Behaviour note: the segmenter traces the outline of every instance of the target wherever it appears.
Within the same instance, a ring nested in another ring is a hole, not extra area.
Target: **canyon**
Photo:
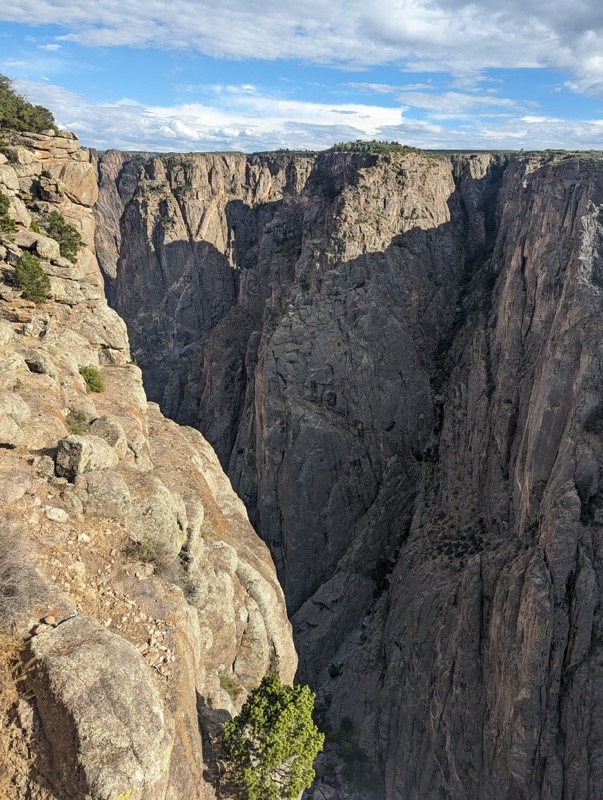
[[[462,800],[594,798],[603,787],[602,490],[603,395],[601,317],[603,285],[603,159],[599,153],[434,153],[405,148],[267,154],[154,154],[86,151],[68,134],[30,137],[4,151],[0,181],[19,226],[14,241],[2,243],[0,388],[5,538],[30,542],[27,579],[12,586],[14,621],[25,634],[38,619],[53,618],[27,645],[38,659],[32,699],[22,701],[13,736],[21,747],[40,749],[35,768],[19,778],[23,798],[160,798],[214,797],[216,788],[205,768],[215,727],[271,669],[312,686],[329,743],[318,763],[312,799]],[[84,243],[75,267],[27,227],[53,206],[81,231]],[[52,298],[38,307],[19,295],[9,277],[22,251],[37,252],[51,278]],[[84,663],[91,687],[114,687],[97,696],[106,729],[124,724],[123,743],[114,748],[90,721],[64,678]],[[105,378],[105,393],[88,394],[78,369],[92,363]],[[68,413],[83,411],[90,427],[81,434],[69,433]],[[93,454],[91,467],[59,455],[77,447]],[[154,559],[141,558],[153,530]]]
[[[440,154],[393,148],[388,154],[334,151],[318,154],[192,154],[155,157],[109,152],[100,158],[97,245],[111,303],[126,321],[149,395],[171,418],[201,430],[211,443],[275,561],[292,621],[300,661],[298,677],[317,688],[329,728],[349,730],[364,770],[389,798],[587,798],[601,786],[601,520],[601,327],[603,163],[598,154]]]

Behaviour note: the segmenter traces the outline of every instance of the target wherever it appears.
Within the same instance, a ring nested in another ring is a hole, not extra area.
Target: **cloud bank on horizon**
[[[191,0],[108,0],[94,5],[84,0],[20,0],[19,4],[0,10],[0,71],[12,77],[31,100],[49,106],[60,124],[75,131],[85,145],[159,151],[208,150],[320,149],[350,138],[387,139],[426,148],[601,149],[603,142],[603,8],[597,0],[553,1],[547,5],[530,0],[487,0],[478,4],[451,0],[300,0],[292,8],[274,0],[226,0],[213,4]]]

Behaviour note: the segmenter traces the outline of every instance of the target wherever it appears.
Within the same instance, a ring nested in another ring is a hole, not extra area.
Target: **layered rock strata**
[[[127,322],[149,394],[169,416],[200,428],[215,448],[277,564],[296,632],[301,676],[318,688],[335,741],[351,743],[360,771],[344,770],[342,781],[326,758],[316,796],[334,798],[347,778],[359,790],[363,774],[389,798],[592,798],[603,786],[601,608],[602,447],[601,300],[603,277],[603,160],[595,154],[441,156],[409,151],[378,156],[338,152],[309,156],[188,155],[150,158],[140,165],[137,184],[119,197],[120,234],[105,269],[112,279],[113,303]],[[101,160],[101,195],[114,192],[129,157],[110,153]]]
[[[0,616],[3,630],[26,640],[26,692],[1,734],[10,741],[13,796],[53,800],[159,800],[212,797],[198,716],[224,718],[240,707],[248,691],[274,669],[291,681],[297,664],[282,594],[267,548],[255,534],[213,451],[199,432],[169,422],[144,394],[140,369],[131,360],[125,324],[107,304],[95,254],[93,206],[97,198],[97,167],[71,134],[23,135],[4,145],[0,161],[0,189],[8,198],[16,228],[1,235],[0,256]],[[48,300],[32,303],[15,284],[15,267],[24,253],[35,254],[51,282]],[[79,231],[83,242],[75,263],[61,257],[59,244],[45,233],[48,215],[54,209]],[[104,381],[104,392],[88,392],[82,368],[89,367]]]

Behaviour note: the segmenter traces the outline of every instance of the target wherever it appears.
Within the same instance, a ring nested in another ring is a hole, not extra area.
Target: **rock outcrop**
[[[302,677],[317,687],[335,742],[321,765],[315,798],[345,797],[345,781],[359,791],[368,785],[389,799],[595,798],[603,785],[603,719],[601,493],[603,410],[601,307],[603,279],[603,160],[597,155],[453,156],[395,151],[384,156],[334,152],[313,156],[190,155],[148,158],[106,154],[100,164],[99,238],[108,205],[113,227],[120,216],[120,234],[98,248],[113,255],[103,267],[111,280],[113,304],[126,321],[148,393],[170,417],[200,429],[210,440],[274,557],[293,619]],[[337,741],[353,763],[336,761]],[[127,189],[111,204],[123,175]]]
[[[169,800],[215,797],[205,761],[199,718],[232,714],[266,673],[277,670],[290,682],[297,664],[282,593],[268,550],[254,532],[215,455],[200,433],[169,422],[145,396],[140,369],[131,361],[125,323],[108,307],[94,248],[93,205],[97,198],[97,167],[70,133],[17,136],[0,154],[0,189],[8,198],[16,229],[0,235],[0,627],[27,641],[26,693],[0,734],[10,740],[13,796],[52,800]],[[51,282],[47,301],[32,303],[15,283],[15,266],[25,252],[35,254]],[[80,232],[83,243],[75,263],[61,257],[59,243],[44,233],[50,211],[57,211]],[[88,392],[83,367],[103,378],[103,392]]]

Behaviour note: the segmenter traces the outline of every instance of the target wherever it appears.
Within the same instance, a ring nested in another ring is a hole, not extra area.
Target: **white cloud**
[[[369,83],[349,82],[344,85],[350,88],[368,93],[387,94],[391,94],[401,90],[402,87],[390,84],[374,83]]]
[[[57,86],[21,80],[16,82],[18,88],[26,93],[32,101],[42,103],[52,108],[59,124],[81,135],[83,143],[103,149],[110,147],[164,151],[199,149],[237,149],[248,151],[285,147],[294,148],[325,148],[342,139],[377,138],[383,127],[399,127],[403,122],[402,109],[359,104],[330,104],[305,102],[262,95],[257,90],[249,91],[249,85],[214,87],[213,102],[179,104],[173,107],[143,105],[126,98],[113,103],[96,104]]]
[[[50,43],[52,44],[39,45],[38,48],[44,50],[51,52],[57,51],[62,47],[60,46],[62,45]]]
[[[129,46],[196,49],[212,56],[239,59],[295,59],[316,63],[358,67],[381,64],[396,64],[408,71],[428,70],[454,72],[460,80],[469,80],[477,72],[488,67],[551,67],[572,71],[570,89],[603,94],[603,5],[597,0],[545,3],[534,0],[481,0],[480,4],[456,0],[387,0],[299,0],[294,4],[285,4],[280,0],[225,0],[212,4],[189,0],[108,0],[93,4],[85,0],[24,0],[4,6],[0,18],[17,22],[60,25],[68,30],[66,37],[90,46]]]
[[[17,81],[17,87],[32,100],[51,107],[59,123],[77,133],[84,144],[102,149],[111,148],[165,152],[199,150],[239,150],[247,152],[280,148],[301,149],[324,149],[337,142],[358,139],[386,139],[428,149],[540,149],[564,147],[568,149],[596,149],[600,147],[603,122],[596,120],[569,121],[530,112],[508,101],[499,115],[494,114],[491,107],[501,102],[490,97],[449,93],[443,97],[415,91],[414,106],[387,108],[370,104],[348,103],[315,103],[284,99],[248,91],[246,86],[217,86],[203,103],[183,103],[173,107],[144,105],[126,98],[112,103],[93,103],[80,96],[52,84]],[[449,108],[453,109],[454,126],[441,124]],[[415,107],[426,119],[413,117]],[[459,103],[465,103],[463,115],[458,112]]]

